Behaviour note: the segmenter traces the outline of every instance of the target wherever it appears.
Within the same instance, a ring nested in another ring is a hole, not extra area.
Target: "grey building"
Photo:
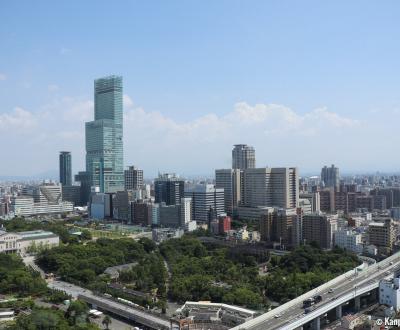
[[[143,170],[141,170],[134,166],[129,166],[127,170],[124,171],[125,190],[136,190],[141,188],[143,184]]]
[[[184,181],[176,176],[175,174],[165,173],[167,174],[160,174],[158,178],[154,180],[155,202],[158,203],[164,203],[167,205],[175,205],[180,203],[182,197],[184,197]]]
[[[72,178],[71,157],[71,153],[66,151],[61,151],[59,157],[59,180],[63,187],[64,186],[71,186],[72,184]]]
[[[131,197],[127,191],[119,191],[112,195],[112,196],[113,218],[116,219],[128,222],[130,219],[130,205]]]
[[[172,205],[166,205],[165,203],[161,203],[159,208],[160,224],[161,226],[166,227],[176,228],[180,227],[181,217],[181,206],[180,204]]]
[[[80,186],[72,185],[68,186],[63,184],[62,189],[62,197],[63,201],[68,201],[74,204],[74,206],[78,206],[83,205],[81,202],[81,188]]]
[[[324,166],[321,171],[321,181],[325,187],[335,188],[335,191],[339,191],[340,185],[340,179],[339,168],[338,168],[333,165],[331,165],[331,167]]]
[[[114,192],[124,190],[123,153],[123,106],[122,102],[123,96],[122,77],[118,76],[109,76],[104,78],[96,79],[94,83],[94,121],[86,122],[86,171],[90,176],[91,186],[99,187],[101,192]]]
[[[241,169],[254,168],[256,167],[255,156],[255,150],[253,147],[243,144],[236,144],[238,145],[234,145],[234,147],[232,151],[232,168],[235,169]]]
[[[285,208],[293,208],[298,206],[299,192],[298,170],[294,167],[288,168],[257,168],[244,170],[244,188],[243,205],[246,207],[254,207],[265,206]]]
[[[219,216],[225,214],[224,188],[215,188],[214,185],[208,184],[204,185],[197,185],[193,187],[187,188],[185,191],[185,197],[188,197],[192,199],[192,220],[200,222],[208,223],[208,215],[211,207],[216,216]]]
[[[90,175],[88,172],[84,171],[80,171],[76,176],[75,174],[75,181],[80,183],[80,204],[78,205],[86,205],[88,204],[91,191],[91,182]]]
[[[238,207],[241,201],[241,198],[243,186],[243,171],[238,169],[217,169],[215,172],[215,184],[216,188],[224,188],[224,195],[225,211],[230,215],[236,213]]]
[[[131,223],[138,225],[149,226],[153,225],[153,206],[154,204],[149,201],[140,200],[140,201],[131,202]]]

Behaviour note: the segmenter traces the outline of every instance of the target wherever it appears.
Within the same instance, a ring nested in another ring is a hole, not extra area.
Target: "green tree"
[[[102,322],[102,323],[106,328],[108,330],[110,325],[112,322],[111,318],[107,315],[106,314]]]

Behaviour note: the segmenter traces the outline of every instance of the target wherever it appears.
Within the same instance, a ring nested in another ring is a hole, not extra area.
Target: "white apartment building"
[[[192,200],[191,198],[183,197],[185,198],[181,198],[181,211],[180,209],[181,215],[181,226],[184,227],[185,227],[185,225],[192,221]]]
[[[341,229],[336,232],[335,233],[335,245],[342,248],[353,252],[357,254],[361,254],[363,251],[362,234],[348,229]]]
[[[241,200],[241,191],[243,187],[243,171],[239,169],[217,169],[215,172],[216,188],[223,188],[224,190],[225,211],[231,215],[236,211]]]
[[[400,279],[398,278],[392,278],[394,279],[386,280],[381,280],[379,284],[379,303],[385,305],[392,307],[398,312],[400,309]]]
[[[11,197],[11,210],[15,216],[28,216],[44,214],[59,213],[69,212],[73,211],[73,203],[62,200],[62,186],[59,184],[49,183],[45,183],[39,186],[24,189],[22,196]]]

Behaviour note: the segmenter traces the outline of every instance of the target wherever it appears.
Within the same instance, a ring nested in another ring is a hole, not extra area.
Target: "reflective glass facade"
[[[61,151],[59,157],[59,177],[60,183],[64,186],[68,186],[72,185],[72,181],[71,160],[71,153],[66,151]]]
[[[124,190],[123,151],[123,108],[122,104],[123,100],[122,77],[118,76],[111,76],[95,80],[94,88],[95,110],[95,120],[86,123],[86,171],[90,174],[91,186],[100,187],[100,192],[114,192]]]

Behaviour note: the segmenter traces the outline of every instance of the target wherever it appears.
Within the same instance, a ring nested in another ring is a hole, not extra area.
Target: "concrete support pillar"
[[[370,299],[375,302],[375,301],[377,302],[379,301],[377,291],[379,289],[376,289],[371,291],[371,295]]]
[[[312,322],[312,329],[315,330],[320,330],[320,317],[315,318]]]
[[[336,307],[336,317],[337,319],[341,319],[342,317],[342,305],[340,305]]]
[[[360,296],[356,296],[358,297],[355,297],[355,310],[357,313],[360,309]]]

